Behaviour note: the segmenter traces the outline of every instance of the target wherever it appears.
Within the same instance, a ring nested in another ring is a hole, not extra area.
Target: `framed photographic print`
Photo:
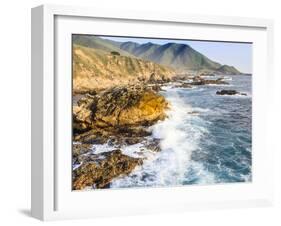
[[[184,15],[167,13],[127,12],[47,5],[32,9],[32,216],[44,220],[152,213],[214,208],[242,207],[270,205],[272,201],[272,166],[272,153],[266,141],[266,121],[270,86],[272,82],[272,21],[261,19]]]

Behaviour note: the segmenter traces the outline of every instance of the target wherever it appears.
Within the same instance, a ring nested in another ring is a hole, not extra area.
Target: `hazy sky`
[[[220,63],[230,65],[235,67],[242,72],[247,73],[252,73],[252,44],[248,43],[221,42],[200,41],[164,39],[138,38],[111,37],[106,37],[100,36],[100,37],[116,41],[124,42],[129,41],[140,43],[140,44],[150,42],[157,44],[165,44],[169,42],[181,43],[190,45],[194,49],[206,56],[212,60]]]

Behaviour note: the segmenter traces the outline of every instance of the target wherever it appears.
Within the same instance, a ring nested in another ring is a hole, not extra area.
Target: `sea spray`
[[[237,90],[247,94],[247,96],[222,96],[216,95],[216,91],[221,89],[220,86],[202,86],[191,89],[181,88],[176,88],[172,83],[162,88],[165,91],[161,92],[170,104],[169,110],[166,112],[168,117],[164,121],[160,121],[149,128],[152,136],[147,138],[152,141],[153,139],[160,140],[160,145],[161,151],[155,152],[147,149],[144,142],[132,145],[124,145],[119,147],[123,153],[132,157],[144,158],[143,165],[138,166],[128,175],[123,175],[113,180],[110,185],[111,188],[128,188],[139,187],[168,186],[175,186],[195,184],[209,184],[239,182],[248,182],[252,180],[251,167],[251,77],[239,76],[231,76],[230,83]],[[98,153],[112,150],[112,146],[105,145],[97,146],[92,151]]]
[[[202,121],[196,116],[191,113],[195,111],[191,106],[184,103],[184,102],[175,89],[166,86],[166,91],[164,95],[170,104],[170,108],[167,112],[167,119],[156,124],[151,127],[152,135],[153,139],[160,139],[161,152],[154,153],[144,148],[143,147],[141,152],[145,158],[144,164],[137,169],[128,176],[124,176],[113,180],[110,187],[134,187],[157,186],[162,186],[183,185],[186,181],[186,176],[190,171],[189,167],[194,164],[191,160],[192,152],[197,150],[200,139],[207,132]],[[132,155],[133,151],[141,147],[136,144],[133,148],[132,146],[123,147],[123,152]],[[197,170],[195,173],[199,175],[203,175],[203,170],[197,163],[195,170]],[[197,183],[201,183],[199,179]],[[199,108],[195,110],[200,110]]]

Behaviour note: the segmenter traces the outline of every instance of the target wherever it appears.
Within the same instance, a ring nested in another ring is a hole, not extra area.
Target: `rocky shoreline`
[[[157,121],[165,119],[166,116],[165,111],[168,107],[168,103],[165,98],[156,92],[154,86],[142,86],[137,85],[125,87],[116,87],[94,94],[87,94],[82,97],[73,108],[73,140],[75,143],[73,146],[73,164],[80,166],[73,171],[73,189],[78,190],[85,188],[87,186],[92,186],[98,188],[106,188],[113,178],[130,173],[134,168],[142,163],[142,160],[124,155],[120,149],[115,149],[105,154],[94,154],[91,149],[92,144],[109,144],[113,147],[120,147],[123,145],[130,145],[142,142],[146,142],[148,148],[155,151],[159,150],[159,142],[152,141],[148,143],[147,137],[152,134],[147,129],[147,127],[156,123]]]
[[[151,132],[148,128],[158,122],[166,118],[166,111],[170,105],[160,93],[162,85],[166,85],[168,81],[151,81],[146,84],[142,84],[123,86],[118,86],[100,91],[90,90],[79,98],[73,107],[73,190],[79,190],[84,189],[89,186],[93,188],[108,188],[112,180],[117,177],[127,175],[137,167],[142,165],[144,159],[131,157],[122,153],[122,147],[135,144],[142,143],[144,147],[154,152],[161,151],[159,140],[151,138]],[[180,84],[174,87],[187,88],[191,88],[194,86],[213,84],[229,84],[220,78],[211,80],[205,79],[199,76],[194,76],[187,81],[187,78],[175,79]],[[105,144],[111,146],[112,150],[101,153],[96,153],[93,150],[93,145],[103,145]]]

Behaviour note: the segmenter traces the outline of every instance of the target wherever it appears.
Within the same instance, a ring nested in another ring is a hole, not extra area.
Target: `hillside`
[[[114,51],[120,52],[121,55],[131,57],[139,58],[170,67],[179,72],[187,71],[191,70],[195,71],[202,70],[207,70],[224,74],[240,74],[242,73],[232,66],[223,65],[208,58],[188,45],[184,44],[172,43],[168,43],[163,45],[155,44],[150,42],[141,44],[134,42],[118,42],[107,39],[96,37],[98,36],[77,35],[73,35],[73,43],[79,45],[109,52]]]
[[[185,70],[192,70],[209,69],[216,70],[221,65],[209,59],[189,46],[184,44],[168,43],[164,45],[159,45],[151,43],[148,43],[136,46],[135,48],[126,48],[126,43],[120,45],[120,48],[127,51],[136,56],[142,58],[164,65],[167,65],[176,69]]]
[[[242,73],[238,71],[235,67],[226,65],[223,65],[216,70],[218,73],[227,74],[240,74]]]
[[[123,55],[134,57],[128,51],[124,51],[121,49],[119,47],[121,43],[112,41],[110,40],[103,39],[92,35],[73,35],[72,38],[73,43],[77,45],[80,45],[86,47],[92,48],[98,50],[102,50],[107,52],[116,51]]]
[[[73,45],[73,89],[75,93],[82,93],[91,90],[103,89],[112,87],[118,85],[134,84],[151,80],[161,81],[171,79],[175,74],[173,69],[147,61],[140,59],[122,55],[115,55],[104,50],[84,47],[77,45]]]

